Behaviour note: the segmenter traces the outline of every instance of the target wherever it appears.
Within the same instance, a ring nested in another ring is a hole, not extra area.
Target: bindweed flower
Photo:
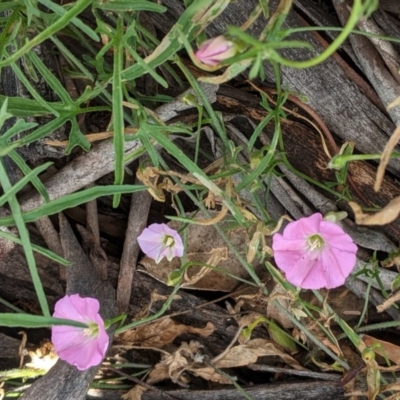
[[[335,223],[324,220],[322,215],[318,213],[290,223],[285,228],[283,234],[274,234],[273,239],[273,248],[276,265],[285,272],[286,279],[295,286],[307,289],[334,288],[343,284],[355,265],[357,247],[350,236],[344,232],[342,228]]]
[[[183,254],[184,247],[180,236],[176,230],[169,228],[169,226],[165,224],[153,224],[144,229],[140,236],[137,239],[140,247],[147,256],[154,259],[157,264],[165,257],[170,261],[171,261],[173,257],[181,257]]]
[[[56,352],[60,358],[70,364],[75,366],[80,370],[85,370],[93,366],[100,364],[107,351],[109,340],[107,333],[104,326],[104,322],[99,313],[100,304],[97,299],[91,298],[83,298],[76,294],[65,296],[56,303],[53,317],[75,320],[87,324],[89,328],[81,328],[69,326],[53,326],[51,339]]]
[[[195,56],[198,60],[207,65],[214,66],[227,59],[234,56],[237,51],[235,44],[231,41],[227,39],[223,36],[218,36],[218,37],[210,39],[202,43],[199,48],[195,54]]]

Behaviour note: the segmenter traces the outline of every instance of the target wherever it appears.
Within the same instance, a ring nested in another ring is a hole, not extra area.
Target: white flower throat
[[[315,234],[307,238],[307,243],[309,250],[313,251],[321,249],[324,246],[325,242],[323,238],[319,235],[317,234]]]
[[[174,238],[172,236],[166,235],[165,236],[163,241],[164,243],[167,247],[171,247],[174,246],[175,242]]]

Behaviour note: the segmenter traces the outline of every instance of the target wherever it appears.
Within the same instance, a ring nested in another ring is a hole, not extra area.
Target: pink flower
[[[277,233],[273,237],[273,248],[275,261],[278,267],[285,272],[287,280],[294,285],[306,289],[334,288],[343,284],[355,265],[357,247],[350,236],[344,232],[342,228],[335,223],[323,220],[322,215],[318,213],[288,224],[284,230],[283,235]]]
[[[152,224],[147,229],[146,227],[137,239],[140,247],[147,256],[154,259],[157,265],[165,256],[170,262],[174,256],[181,257],[183,254],[184,247],[180,236],[176,230],[169,228],[169,226],[165,224]]]
[[[210,39],[202,43],[201,45],[195,54],[196,58],[204,64],[214,66],[227,59],[234,56],[237,51],[235,44],[231,41],[227,40],[224,36],[218,36],[218,37]]]
[[[58,301],[55,306],[53,317],[75,320],[87,324],[89,328],[81,328],[69,326],[53,326],[51,339],[56,352],[61,359],[76,367],[80,370],[84,370],[96,365],[100,364],[107,351],[109,340],[107,333],[104,327],[104,322],[99,313],[100,306],[98,300],[93,298],[82,298],[77,293],[69,296],[67,295]]]

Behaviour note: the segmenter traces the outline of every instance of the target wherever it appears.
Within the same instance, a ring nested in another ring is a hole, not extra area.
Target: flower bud
[[[195,55],[198,60],[207,65],[214,66],[227,59],[234,56],[237,51],[235,44],[231,41],[227,39],[223,36],[218,36],[218,37],[210,39],[201,44]]]

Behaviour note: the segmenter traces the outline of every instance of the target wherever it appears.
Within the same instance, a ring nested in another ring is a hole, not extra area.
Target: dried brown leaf
[[[379,191],[382,183],[386,167],[390,159],[390,156],[400,139],[400,126],[395,129],[395,130],[388,141],[382,154],[380,163],[377,172],[376,181],[374,187],[374,191]],[[396,100],[400,100],[400,96],[399,98]]]
[[[387,298],[384,302],[376,307],[378,312],[379,313],[380,313],[388,309],[389,308],[400,299],[400,292],[397,292]]]
[[[203,378],[203,379],[221,384],[232,384],[232,381],[217,372],[214,368],[210,367],[204,367],[206,368],[201,368],[191,369],[190,372],[196,376]]]
[[[381,389],[381,393],[389,391],[395,393],[388,397],[386,397],[386,400],[397,400],[399,399],[400,387],[400,383],[396,382],[383,386]]]
[[[168,365],[162,361],[155,365],[155,366],[151,371],[149,374],[147,381],[148,384],[154,384],[161,381],[165,380],[169,378],[169,372]]]
[[[186,370],[190,370],[193,365],[202,361],[202,355],[200,350],[203,346],[198,342],[192,340],[189,344],[185,342],[172,354],[164,355],[162,361],[156,365],[154,369],[150,372],[149,377],[147,382],[151,384],[169,378],[174,382],[183,386],[187,386],[188,378],[182,375]]]
[[[256,363],[258,358],[262,356],[279,356],[283,361],[294,369],[303,370],[303,367],[292,357],[280,350],[271,342],[265,339],[253,339],[245,344],[236,346],[232,348],[221,358],[216,361],[213,365],[218,368],[229,368],[243,366]]]
[[[178,383],[185,386],[187,382],[186,377],[183,381],[182,373],[192,365],[195,353],[193,351],[187,343],[182,343],[181,347],[169,358],[168,363],[169,367],[168,369],[170,378],[173,382]]]
[[[201,351],[202,345],[194,340],[189,343],[182,343],[179,349],[172,354],[164,355],[162,361],[156,365],[149,375],[147,383],[152,384],[169,378],[174,382],[183,386],[187,385],[188,380],[187,376],[183,374],[185,371],[204,379],[222,384],[232,384],[232,382],[213,368],[229,368],[249,365],[257,362],[257,359],[262,356],[278,356],[287,364],[293,368],[299,370],[304,369],[296,360],[279,349],[274,344],[267,340],[263,339],[254,339],[245,344],[236,346],[230,349],[220,358],[216,357],[211,363],[212,366],[204,366],[204,357]]]
[[[135,387],[130,390],[125,394],[124,393],[121,397],[121,399],[126,400],[140,400],[142,399],[142,395],[148,390],[147,388],[141,385],[136,385]]]
[[[392,200],[381,210],[373,214],[368,214],[363,212],[361,208],[357,203],[353,202],[348,202],[353,211],[355,215],[355,220],[358,225],[383,225],[388,224],[394,221],[398,216],[400,212],[400,197],[397,197]]]
[[[173,342],[177,336],[187,333],[199,334],[204,337],[210,336],[215,331],[215,326],[210,322],[203,328],[199,328],[177,323],[170,318],[166,318],[154,322],[148,325],[145,325],[132,330],[121,333],[118,337],[126,346],[139,344],[144,347],[152,347],[161,348],[166,345]]]
[[[213,270],[208,267],[201,267],[201,269],[193,275],[189,276],[187,268],[184,275],[184,282],[181,287],[191,286],[195,285],[199,281],[204,278]],[[221,260],[228,260],[228,250],[226,246],[222,248],[217,248],[211,250],[209,259],[206,262],[207,265],[218,266]]]
[[[291,310],[292,305],[294,301],[288,295],[286,290],[280,285],[276,285],[271,292],[267,306],[267,317],[274,320],[280,324],[283,328],[290,329],[294,327],[293,323],[280,309],[277,304],[278,303],[287,310]]]

